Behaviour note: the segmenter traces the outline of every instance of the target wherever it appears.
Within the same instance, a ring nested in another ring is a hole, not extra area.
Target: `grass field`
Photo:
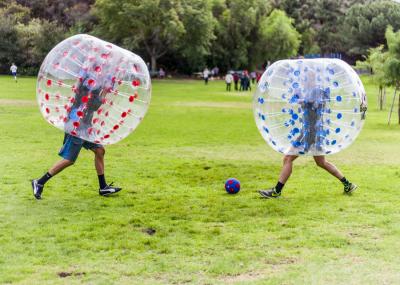
[[[369,96],[369,108],[366,125],[356,142],[346,150],[329,158],[360,188],[352,197],[342,195],[342,185],[316,166],[311,157],[296,160],[294,174],[285,187],[283,198],[273,201],[259,199],[256,190],[274,185],[281,166],[281,156],[268,147],[256,129],[252,114],[250,93],[224,93],[224,82],[210,82],[209,87],[195,81],[154,81],[152,102],[147,116],[135,132],[120,143],[107,147],[106,162],[106,177],[125,189],[114,197],[104,198],[97,195],[97,178],[93,165],[93,154],[83,150],[76,164],[47,183],[41,202],[33,200],[29,180],[42,175],[58,158],[57,153],[62,143],[63,133],[42,120],[35,99],[35,78],[22,78],[16,85],[9,76],[0,78],[0,284],[286,284],[400,284],[400,125],[387,126],[388,107],[383,111],[377,111],[376,90],[367,77],[363,79]],[[223,182],[229,177],[237,177],[242,183],[241,193],[233,196],[224,193]]]

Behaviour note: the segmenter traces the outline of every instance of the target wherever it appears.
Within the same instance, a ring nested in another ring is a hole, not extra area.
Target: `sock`
[[[98,175],[98,177],[100,189],[103,189],[107,186],[104,174],[102,175]]]
[[[351,184],[344,176],[341,180],[340,178],[340,180],[344,186],[347,186]]]
[[[278,193],[280,193],[282,190],[284,186],[284,184],[278,181],[277,185],[275,187],[275,191]]]
[[[38,184],[43,185],[53,176],[48,172],[44,175],[38,180]]]

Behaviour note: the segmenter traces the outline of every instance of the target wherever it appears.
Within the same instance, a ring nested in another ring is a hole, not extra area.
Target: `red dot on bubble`
[[[96,66],[95,69],[96,72],[101,72],[101,67],[100,66]]]
[[[58,107],[55,108],[55,109],[57,113],[60,111]]]
[[[129,101],[131,102],[134,102],[135,97],[132,95],[129,97]]]
[[[69,101],[72,103],[76,102],[75,101],[75,98],[74,97],[70,97]]]
[[[116,130],[119,128],[119,125],[114,125],[113,129]]]
[[[95,124],[100,120],[98,118],[94,118],[93,120],[93,124]]]
[[[96,133],[98,136],[100,134],[100,130],[97,130]]]
[[[125,113],[124,111],[121,115],[121,117],[125,118],[127,115],[126,111]]]
[[[108,111],[105,113],[105,117],[108,117],[109,113]]]
[[[52,80],[48,79],[46,84],[48,85],[46,86],[51,86],[52,84]]]
[[[103,137],[106,139],[110,137],[110,136],[111,135],[107,134]]]
[[[47,100],[48,102],[49,98],[49,94],[47,92],[45,95],[45,100]]]
[[[46,113],[50,113],[50,109],[48,108],[46,108]]]
[[[78,111],[77,114],[78,117],[82,118],[84,114],[82,111]]]
[[[105,122],[103,120],[101,123],[101,126],[104,126],[105,124]]]
[[[81,125],[80,124],[78,121],[74,121],[76,122],[73,122],[73,126],[76,128],[77,128]]]
[[[87,130],[88,134],[91,134],[93,130],[93,128],[88,128]]]
[[[63,120],[65,122],[67,122],[67,117],[64,117]]]
[[[96,83],[94,79],[89,79],[88,82],[89,86],[93,87]]]
[[[97,114],[100,115],[102,113],[103,109],[101,108],[97,110]]]
[[[136,79],[132,81],[132,85],[135,87],[139,86],[140,85],[140,81],[137,79]]]
[[[76,131],[71,131],[71,135],[76,136],[77,135]]]
[[[83,103],[87,103],[88,101],[88,96],[83,96],[81,100]]]

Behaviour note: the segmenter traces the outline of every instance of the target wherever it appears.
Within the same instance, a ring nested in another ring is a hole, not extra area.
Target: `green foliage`
[[[400,89],[400,30],[395,33],[390,25],[386,31],[385,35],[387,40],[388,48],[388,55],[387,59],[385,63],[385,74],[388,79],[390,83]]]
[[[224,69],[235,69],[253,67],[264,62],[256,61],[261,57],[258,55],[259,51],[257,45],[259,34],[259,24],[262,20],[271,10],[271,6],[267,1],[261,0],[214,0],[212,9],[214,17],[217,21],[215,32],[216,37],[212,44],[212,53],[210,61],[212,65],[218,65]]]
[[[389,83],[386,76],[385,71],[385,63],[388,57],[388,53],[384,51],[384,46],[382,45],[375,48],[370,48],[368,51],[368,55],[365,61],[357,61],[356,65],[359,68],[366,68],[372,70],[372,75],[373,81],[382,87]]]
[[[99,32],[115,42],[121,43],[126,47],[130,49],[144,49],[151,61],[153,72],[156,68],[156,61],[168,52],[175,51],[181,51],[184,58],[192,65],[202,61],[209,51],[210,41],[213,37],[212,30],[214,24],[211,15],[210,7],[207,2],[196,0],[197,1],[180,0],[176,1],[158,0],[141,1],[137,0],[126,1],[122,0],[100,0],[96,2],[96,10],[100,21]]]
[[[393,1],[374,1],[364,4],[357,4],[351,7],[348,11],[344,21],[343,31],[348,31],[343,34],[346,45],[350,54],[358,56],[365,55],[369,48],[378,46],[385,43],[385,32],[388,25],[391,25],[396,30],[400,28],[400,4]]]
[[[12,62],[19,63],[20,61],[18,54],[19,50],[18,41],[18,33],[16,27],[16,19],[9,15],[5,15],[4,10],[0,9],[0,36],[1,34],[0,41],[0,68],[1,72],[5,72],[9,73],[9,67]]]
[[[261,21],[260,26],[260,39],[259,43],[264,59],[268,59],[273,61],[286,58],[297,55],[300,43],[300,35],[293,26],[293,20],[286,16],[285,12],[278,10],[274,10],[268,17]]]

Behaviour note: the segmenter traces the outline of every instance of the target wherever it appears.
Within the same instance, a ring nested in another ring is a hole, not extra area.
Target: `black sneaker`
[[[270,188],[272,189],[264,190],[260,190],[259,193],[260,194],[262,198],[268,198],[266,199],[274,198],[278,198],[282,195],[281,194],[280,192],[276,192],[275,188]]]
[[[116,193],[122,190],[122,188],[116,187],[112,187],[113,183],[108,184],[105,188],[101,189],[99,189],[99,195],[104,196],[108,196],[112,194]]]
[[[342,193],[347,194],[348,194],[348,195],[354,192],[358,187],[356,184],[350,183],[348,185],[344,186],[344,192]]]
[[[41,195],[43,191],[44,185],[39,184],[38,182],[39,181],[35,179],[31,181],[32,189],[33,189],[33,193],[34,197],[38,200],[41,199]]]

